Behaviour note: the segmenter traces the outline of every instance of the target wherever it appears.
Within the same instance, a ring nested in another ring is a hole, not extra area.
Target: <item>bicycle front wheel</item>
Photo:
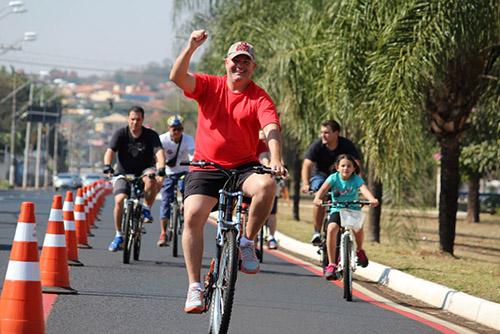
[[[128,203],[124,213],[123,214],[122,223],[122,227],[124,230],[124,238],[123,261],[124,264],[129,264],[130,260],[130,256],[132,248],[133,238],[132,228],[133,224],[133,203]]]
[[[172,242],[172,256],[174,257],[178,257],[178,242],[179,232],[178,234],[179,226],[179,207],[175,202],[171,207],[172,212],[171,216],[172,232],[171,230]]]
[[[215,290],[212,296],[211,306],[210,327],[209,333],[218,334],[223,334],[228,332],[229,325],[235,290],[235,285],[237,277],[238,261],[238,256],[236,231],[230,230],[225,233],[225,241],[221,251],[218,269],[218,275]]]
[[[142,236],[142,218],[140,215],[140,211],[138,211],[137,214],[134,219],[134,229],[135,233],[134,244],[134,251],[133,256],[135,261],[139,260],[141,244]]]
[[[351,253],[352,243],[349,237],[345,236],[342,240],[342,247],[344,248],[343,259],[344,266],[343,271],[343,282],[344,298],[348,301],[352,301],[352,278],[351,257]]]

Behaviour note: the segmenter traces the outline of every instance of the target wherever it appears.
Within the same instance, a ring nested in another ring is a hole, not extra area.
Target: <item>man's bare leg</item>
[[[242,188],[244,193],[252,198],[249,210],[249,217],[246,229],[246,233],[245,237],[249,240],[254,240],[260,229],[264,224],[271,211],[276,189],[276,185],[271,176],[262,174],[252,174],[244,181]]]
[[[196,194],[187,197],[184,202],[184,226],[182,238],[182,242],[186,267],[190,284],[198,282],[201,282],[200,275],[204,245],[203,233],[205,224],[212,208],[217,203],[217,199],[209,196]]]

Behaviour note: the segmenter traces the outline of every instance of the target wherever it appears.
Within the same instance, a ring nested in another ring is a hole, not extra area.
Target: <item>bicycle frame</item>
[[[356,253],[357,255],[357,245],[354,233],[354,229],[346,224],[347,226],[343,225],[341,219],[341,224],[339,232],[341,236],[337,238],[337,257],[338,261],[337,268],[337,275],[342,278],[344,287],[344,298],[348,301],[352,301],[352,277],[357,268]],[[322,205],[325,206],[334,206],[346,209],[351,205],[368,205],[369,201],[344,201],[342,202],[335,202]],[[321,247],[323,253],[326,249],[323,243]],[[327,241],[325,236],[325,239],[322,243]],[[325,254],[323,254],[323,263]],[[324,231],[326,225],[324,225]]]
[[[212,260],[210,264],[210,269],[206,276],[204,281],[205,287],[205,312],[211,309],[210,326],[210,333],[226,333],[229,327],[238,269],[238,247],[242,232],[242,225],[244,212],[243,203],[243,199],[244,195],[242,191],[236,191],[236,187],[237,175],[253,170],[263,173],[273,173],[269,168],[253,166],[241,170],[233,169],[228,170],[217,164],[203,161],[193,161],[191,162],[181,162],[181,165],[187,165],[203,167],[212,166],[221,171],[228,177],[226,184],[219,191],[219,199],[217,221],[216,246],[216,255]]]
[[[180,203],[178,199],[179,189],[179,181],[180,183],[184,174],[180,175],[176,174],[176,178],[172,178],[173,186],[173,198],[170,204],[170,209],[169,226],[167,227],[169,231],[169,240],[172,241],[172,253],[173,257],[178,257],[178,250],[179,236],[182,226],[182,216],[180,208]]]
[[[116,179],[125,179],[130,186],[130,196],[124,200],[122,218],[122,228],[125,232],[124,240],[123,263],[128,264],[130,261],[130,253],[132,250],[132,244],[134,247],[134,252],[133,256],[135,261],[139,260],[141,241],[143,220],[142,209],[144,198],[144,184],[142,179],[146,174],[137,177],[132,175],[119,175]],[[152,178],[156,175],[152,173],[147,175]]]

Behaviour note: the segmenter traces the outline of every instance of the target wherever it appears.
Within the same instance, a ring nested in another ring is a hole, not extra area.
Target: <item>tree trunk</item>
[[[468,184],[467,208],[467,223],[478,223],[480,220],[480,209],[479,192],[480,174],[475,174],[470,177]]]
[[[370,208],[368,216],[369,217],[368,226],[367,240],[370,241],[380,243],[380,232],[381,210],[382,204],[383,186],[381,182],[376,179],[372,168],[370,168],[368,175],[368,188],[372,193],[379,201],[380,205],[375,208]]]
[[[441,188],[439,208],[439,227],[440,247],[442,251],[453,255],[454,249],[454,242],[456,231],[456,217],[458,206],[459,172],[459,161],[460,149],[459,140],[457,135],[450,135],[441,138],[440,143],[442,156],[441,159]]]
[[[293,216],[294,220],[299,221],[300,221],[300,217],[299,210],[301,188],[300,184],[301,180],[301,159],[300,155],[297,151],[294,156],[294,160],[293,181],[293,188],[294,192],[293,197]]]

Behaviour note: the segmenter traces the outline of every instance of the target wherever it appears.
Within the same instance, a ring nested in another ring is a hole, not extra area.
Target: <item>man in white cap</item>
[[[167,122],[168,126],[168,131],[159,136],[166,156],[166,177],[163,182],[161,190],[162,206],[160,207],[161,225],[161,231],[157,246],[162,247],[168,245],[168,241],[171,236],[167,236],[167,227],[169,223],[171,211],[170,205],[174,198],[174,188],[176,183],[182,194],[184,191],[184,183],[182,178],[188,171],[188,166],[180,166],[180,161],[188,161],[192,159],[194,151],[194,138],[184,132],[183,122],[183,118],[177,114],[168,118]]]
[[[198,73],[193,74],[188,72],[190,60],[194,52],[209,37],[205,30],[192,31],[188,43],[175,62],[170,73],[170,79],[181,88],[186,96],[198,102],[198,118],[194,160],[202,160],[214,162],[226,168],[243,168],[253,164],[260,164],[256,154],[256,149],[259,138],[259,129],[264,129],[270,152],[270,167],[274,169],[277,175],[283,175],[287,173],[282,163],[281,147],[280,123],[274,103],[265,91],[254,83],[251,79],[256,67],[254,50],[252,45],[246,42],[237,42],[229,48],[225,61],[226,76],[216,76]],[[184,214],[183,248],[189,282],[188,292],[184,310],[188,313],[201,313],[204,309],[203,286],[200,275],[203,251],[203,228],[211,210],[218,201],[218,190],[222,188],[228,177],[216,170],[204,170],[192,168],[190,173],[186,176]],[[256,257],[253,241],[271,211],[275,192],[275,183],[269,174],[259,174],[248,172],[238,177],[238,183],[245,195],[252,198],[247,226],[240,241],[241,271],[248,274],[256,274],[259,270],[259,263]]]

